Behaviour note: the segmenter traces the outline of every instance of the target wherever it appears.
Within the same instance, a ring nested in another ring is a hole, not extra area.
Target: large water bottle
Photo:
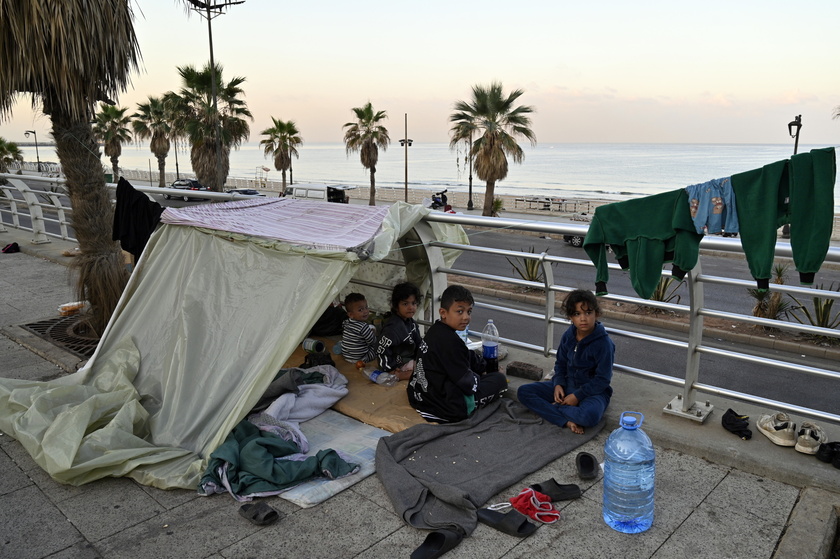
[[[602,515],[607,525],[621,533],[639,533],[649,529],[653,522],[654,512],[655,453],[651,440],[640,428],[644,418],[640,412],[623,412],[620,419],[620,427],[611,433],[605,444],[605,452]]]
[[[499,348],[499,333],[492,319],[489,319],[481,334],[482,342],[483,357],[486,362],[486,372],[490,373],[499,371],[499,362],[498,358]]]

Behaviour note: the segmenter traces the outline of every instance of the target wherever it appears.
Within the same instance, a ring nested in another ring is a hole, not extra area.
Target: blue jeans
[[[520,402],[535,413],[553,424],[563,427],[569,421],[583,427],[594,426],[601,420],[609,402],[609,398],[603,395],[590,396],[579,402],[578,406],[561,405],[554,403],[554,385],[550,380],[522,385],[518,390],[517,395]]]

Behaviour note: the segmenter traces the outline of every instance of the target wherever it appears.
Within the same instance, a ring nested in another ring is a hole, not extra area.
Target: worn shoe
[[[827,442],[827,437],[822,428],[815,424],[807,421],[802,423],[796,439],[795,450],[807,454],[813,455],[817,453],[821,444]]]
[[[840,455],[840,442],[830,442],[826,443],[820,444],[815,457],[822,462],[831,463],[835,457],[835,456]]]
[[[792,447],[796,445],[796,425],[792,422],[787,414],[782,412],[771,415],[762,415],[757,422],[757,427],[759,431],[771,440],[775,444],[781,446]]]

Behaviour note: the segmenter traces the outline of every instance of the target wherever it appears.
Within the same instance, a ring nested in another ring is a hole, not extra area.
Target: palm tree
[[[171,119],[167,106],[162,98],[149,96],[146,103],[138,103],[138,110],[132,117],[132,127],[137,138],[143,140],[151,138],[150,149],[158,161],[159,177],[159,187],[165,187],[165,163],[170,149]]]
[[[103,143],[105,155],[110,158],[113,171],[113,180],[116,181],[120,175],[118,162],[122,151],[122,144],[131,142],[131,133],[128,127],[131,122],[131,117],[125,114],[129,110],[124,107],[119,108],[113,105],[102,103],[93,125],[94,133],[99,141]]]
[[[249,137],[250,131],[246,118],[253,120],[252,116],[241,96],[244,92],[240,86],[246,79],[242,77],[235,77],[229,82],[225,83],[222,78],[223,67],[218,63],[213,70],[208,63],[200,72],[192,66],[179,67],[178,71],[181,76],[183,86],[179,93],[169,92],[164,95],[165,100],[173,104],[175,117],[173,124],[176,131],[182,131],[191,143],[191,159],[192,167],[199,181],[212,190],[220,192],[226,181],[229,170],[230,148],[237,148]],[[217,77],[217,111],[213,107],[212,82],[212,71]],[[221,148],[222,159],[217,166],[217,147]]]
[[[387,150],[390,140],[387,129],[380,122],[388,117],[385,111],[374,112],[372,105],[369,101],[366,105],[352,109],[356,117],[356,122],[349,122],[343,125],[345,132],[344,141],[346,145],[346,151],[348,155],[353,152],[359,152],[362,166],[370,171],[370,186],[369,205],[375,205],[375,180],[376,166],[378,162],[378,149]]]
[[[514,106],[514,102],[524,93],[521,89],[515,90],[505,97],[501,83],[495,82],[488,87],[477,85],[472,88],[473,98],[471,102],[459,101],[454,106],[455,112],[449,117],[452,122],[450,148],[456,147],[459,142],[473,139],[470,153],[477,177],[486,182],[485,198],[482,215],[492,216],[495,184],[508,176],[508,155],[516,163],[521,163],[524,158],[524,152],[516,141],[517,136],[528,139],[532,145],[536,145],[536,138],[530,127],[531,121],[528,115],[535,110],[529,106]]]
[[[299,158],[297,147],[302,144],[302,139],[294,121],[285,122],[272,117],[273,126],[262,131],[261,134],[268,137],[260,141],[260,145],[264,147],[264,156],[273,156],[275,168],[281,172],[282,180],[282,191],[285,196],[286,188],[286,171],[291,168],[292,155]]]
[[[23,155],[18,145],[14,142],[7,141],[4,137],[0,137],[0,173],[9,173],[9,166],[14,162],[21,162],[24,160]],[[0,179],[0,184],[6,184],[6,179]]]
[[[99,151],[90,122],[98,101],[116,97],[126,86],[130,72],[137,69],[139,49],[133,26],[133,14],[128,0],[62,0],[59,10],[51,0],[0,0],[0,116],[10,116],[12,107],[20,94],[31,95],[34,107],[39,105],[52,122],[52,134],[65,177],[73,210],[72,223],[81,252],[73,261],[78,272],[77,297],[90,303],[89,323],[95,332],[101,333],[120,297],[127,275],[119,245],[111,240],[113,212],[111,195],[105,185]]]

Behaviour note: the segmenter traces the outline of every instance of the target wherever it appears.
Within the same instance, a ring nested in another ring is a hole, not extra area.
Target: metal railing
[[[593,267],[588,260],[517,251],[511,251],[436,241],[431,222],[448,223],[491,230],[515,230],[552,235],[585,235],[588,227],[583,225],[482,217],[432,212],[427,218],[415,226],[415,230],[428,255],[431,280],[431,305],[429,317],[437,317],[440,295],[451,276],[486,280],[515,287],[539,288],[542,293],[540,312],[528,311],[505,305],[477,301],[476,306],[498,312],[540,320],[544,325],[544,335],[539,343],[512,338],[502,338],[504,344],[548,356],[556,355],[554,344],[554,326],[568,324],[567,320],[558,316],[555,308],[557,295],[573,291],[573,287],[555,282],[554,264]],[[703,343],[704,317],[717,318],[789,331],[840,339],[839,330],[721,311],[705,307],[705,286],[734,286],[746,289],[754,287],[754,282],[703,274],[699,263],[686,277],[689,294],[689,306],[614,294],[603,296],[607,300],[638,305],[682,314],[688,316],[689,330],[687,342],[631,329],[606,328],[611,334],[685,350],[685,379],[616,363],[615,370],[683,388],[681,394],[665,404],[664,412],[703,422],[714,407],[709,402],[696,400],[698,393],[722,396],[840,424],[840,415],[732,390],[700,382],[700,355],[712,355],[740,362],[756,363],[798,374],[824,378],[840,383],[840,371],[803,365],[782,359],[772,359],[743,352],[720,349]],[[11,213],[11,226],[33,231],[33,243],[49,242],[49,236],[73,240],[67,234],[67,213],[71,210],[64,206],[61,193],[34,193],[16,175],[0,175],[10,181],[10,185],[0,186],[0,214]],[[535,261],[543,271],[543,282],[537,282],[446,266],[440,249],[453,249]],[[769,290],[796,296],[808,296],[840,301],[840,292],[829,289],[818,289],[771,284]],[[706,236],[700,244],[703,249],[743,254],[739,240]],[[220,201],[243,198],[238,195],[202,192],[201,197]],[[829,263],[840,263],[840,249],[831,246],[824,260]],[[788,243],[777,243],[776,256],[789,257],[793,254]],[[134,187],[142,192],[158,194],[171,193],[171,189]],[[51,221],[60,225],[60,233],[48,233],[44,226]],[[27,181],[44,181],[60,185],[62,181],[41,177],[26,177]],[[31,229],[19,224],[22,214],[31,219]],[[382,261],[398,267],[405,263],[397,259]],[[386,289],[390,287],[364,282],[365,286]],[[610,269],[619,270],[618,264],[611,264]],[[5,230],[0,220],[0,232]]]
[[[761,357],[747,353],[720,349],[703,343],[704,317],[714,317],[795,332],[840,339],[839,330],[715,310],[704,306],[705,285],[730,285],[747,289],[756,287],[753,281],[704,275],[699,264],[686,276],[689,294],[689,306],[618,295],[605,295],[604,299],[685,314],[689,320],[688,342],[634,331],[606,328],[612,334],[683,349],[686,353],[685,380],[657,372],[616,364],[615,370],[664,383],[682,387],[682,393],[666,404],[663,411],[699,422],[704,422],[714,408],[709,402],[695,400],[698,393],[722,396],[804,415],[840,424],[840,415],[700,383],[700,356],[704,354],[720,356],[739,362],[751,362],[801,374],[821,377],[840,382],[840,371],[802,365],[789,361]],[[571,292],[574,287],[553,283],[552,263],[592,267],[591,261],[518,251],[510,251],[438,242],[429,236],[423,240],[430,246],[491,254],[496,256],[537,261],[543,272],[544,284],[498,275],[485,274],[458,268],[433,268],[433,272],[484,280],[520,287],[542,288],[545,295],[541,315],[506,306],[477,302],[476,307],[545,321],[545,340],[542,346],[516,339],[503,339],[503,343],[526,350],[539,352],[546,356],[557,355],[553,345],[555,324],[569,324],[555,314],[555,294]],[[585,235],[588,226],[433,213],[426,220],[493,229],[511,229],[555,235]],[[840,291],[771,284],[770,291],[840,301]],[[705,237],[701,243],[703,249],[744,254],[737,239]],[[824,261],[831,263],[840,263],[840,249],[831,247]],[[788,243],[779,243],[776,252],[778,257],[789,257],[793,254]],[[610,264],[610,270],[621,270],[617,264]],[[434,307],[432,317],[438,314]]]

